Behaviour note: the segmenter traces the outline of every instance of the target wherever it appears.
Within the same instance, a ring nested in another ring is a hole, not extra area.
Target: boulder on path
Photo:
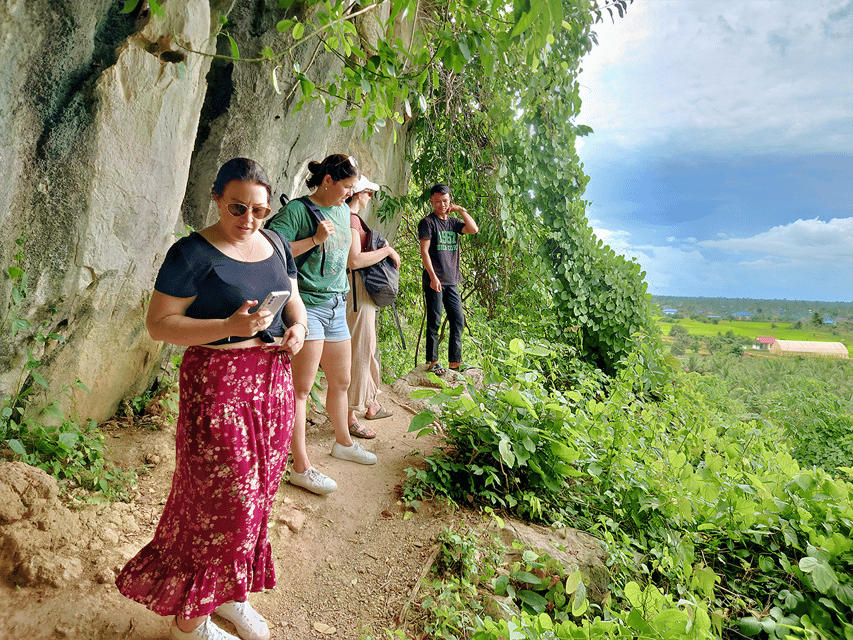
[[[0,523],[4,524],[0,532],[0,575],[17,585],[47,584],[59,587],[77,580],[82,575],[83,565],[73,552],[73,542],[81,539],[81,529],[78,517],[58,501],[59,488],[55,479],[42,470],[19,462],[2,462],[0,466]]]
[[[412,398],[411,396],[414,392],[424,389],[440,390],[441,386],[430,378],[427,374],[428,365],[424,363],[416,366],[405,376],[395,381],[392,385],[392,390],[399,395],[408,399],[406,405],[412,413],[418,413],[434,405],[430,402],[430,398]],[[462,374],[448,369],[446,374],[440,378],[447,388],[454,388],[462,385],[473,384],[477,388],[482,388],[484,379],[484,373],[482,369],[473,367]]]
[[[0,466],[0,524],[5,525],[16,522],[26,517],[32,518],[37,516],[57,498],[59,490],[54,478],[42,470],[20,462],[2,462]]]
[[[0,570],[0,579],[13,586],[50,586],[60,588],[85,580],[103,583],[109,573],[128,560],[131,554],[123,543],[140,531],[131,505],[119,502],[106,505],[86,505],[73,512],[60,501],[58,484],[54,478],[42,470],[20,462],[0,462]]]
[[[522,559],[522,551],[513,548],[512,541],[518,541],[525,547],[548,555],[561,563],[566,570],[580,569],[583,574],[587,589],[587,596],[592,603],[601,604],[606,593],[609,580],[609,573],[606,563],[609,556],[598,539],[588,533],[569,527],[554,528],[528,524],[512,519],[505,521],[505,526],[499,530],[498,535],[509,550],[505,559],[509,565]]]

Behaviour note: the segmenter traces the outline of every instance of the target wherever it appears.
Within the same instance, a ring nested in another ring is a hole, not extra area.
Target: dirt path
[[[393,417],[367,423],[380,434],[376,439],[363,442],[380,458],[376,466],[366,467],[332,458],[329,453],[334,438],[330,423],[308,429],[309,450],[314,466],[337,480],[339,490],[322,498],[285,483],[280,488],[271,532],[278,580],[277,589],[251,596],[252,604],[269,619],[273,639],[356,638],[369,631],[378,639],[383,627],[393,627],[429,559],[436,536],[444,526],[465,517],[425,504],[419,512],[407,514],[399,498],[399,485],[405,477],[405,468],[416,463],[413,451],[434,446],[436,438],[416,440],[407,430],[412,414],[401,406],[409,402],[386,387],[381,399],[394,413]],[[150,640],[168,638],[169,621],[120,596],[111,582],[124,561],[150,540],[169,490],[174,463],[174,429],[154,431],[135,425],[109,430],[107,442],[118,458],[138,468],[148,463],[150,474],[141,477],[132,503],[70,511],[60,505],[34,517],[27,534],[33,541],[29,586],[15,588],[22,580],[5,581],[0,588],[0,639]],[[12,529],[25,525],[14,522],[0,541],[11,539]],[[228,623],[218,620],[223,626],[233,632]]]

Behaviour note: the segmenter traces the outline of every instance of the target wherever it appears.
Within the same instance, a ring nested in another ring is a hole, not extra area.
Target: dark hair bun
[[[335,183],[336,182],[351,177],[360,177],[360,171],[357,163],[353,157],[342,154],[333,154],[328,156],[321,162],[313,161],[309,162],[308,167],[310,175],[306,180],[306,184],[310,189],[318,186],[322,183],[324,176],[329,175]]]

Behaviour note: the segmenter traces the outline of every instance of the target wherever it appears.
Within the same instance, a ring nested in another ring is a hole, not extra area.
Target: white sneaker
[[[177,626],[176,620],[173,619],[170,631],[172,637],[176,640],[239,640],[237,637],[222,630],[211,621],[210,616],[207,616],[201,624],[192,631],[187,633],[180,630]]]
[[[354,442],[351,446],[347,447],[335,442],[331,452],[332,457],[357,463],[367,465],[372,465],[376,463],[377,458],[373,453],[366,450],[358,442]]]
[[[291,468],[288,482],[294,485],[305,489],[319,495],[324,495],[332,492],[337,489],[337,485],[335,481],[312,467],[303,472],[298,472]]]
[[[248,601],[242,602],[230,602],[220,605],[214,612],[236,626],[239,636],[244,640],[270,640],[270,630],[264,618],[254,610]]]

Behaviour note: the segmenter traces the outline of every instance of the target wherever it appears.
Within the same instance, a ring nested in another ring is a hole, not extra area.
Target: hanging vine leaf
[[[300,86],[303,96],[310,97],[314,91],[316,85],[311,81],[304,77],[300,79]]]
[[[236,60],[240,59],[238,47],[236,42],[232,36],[226,33],[227,38],[228,38],[231,50],[232,57]]]
[[[277,94],[281,95],[281,90],[278,83],[277,72],[281,67],[276,65],[271,71],[271,81],[274,89]]]

